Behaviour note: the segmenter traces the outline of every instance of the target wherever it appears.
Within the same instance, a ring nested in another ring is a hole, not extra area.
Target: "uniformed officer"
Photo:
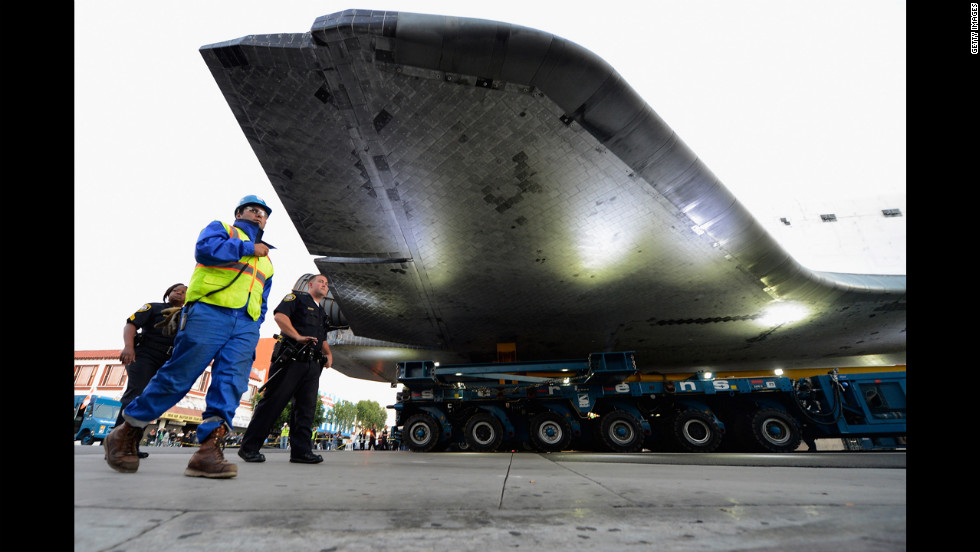
[[[139,466],[137,446],[145,427],[181,400],[210,365],[211,381],[206,394],[206,406],[196,433],[200,446],[190,459],[183,474],[194,477],[229,478],[237,476],[237,465],[225,461],[222,452],[225,437],[230,433],[235,412],[246,389],[261,325],[266,314],[273,270],[269,255],[271,246],[261,240],[272,209],[259,196],[247,195],[240,200],[235,210],[235,222],[230,225],[218,220],[211,222],[199,233],[195,248],[196,264],[189,283],[171,357],[157,372],[143,391],[123,411],[124,422],[115,428],[103,441],[106,461],[111,468],[124,473],[135,473]]]
[[[302,351],[299,355],[289,354],[277,365],[280,370],[272,373],[262,397],[257,404],[251,421],[244,435],[238,455],[247,462],[262,462],[266,459],[259,451],[266,435],[289,401],[293,401],[290,417],[290,462],[316,464],[323,461],[322,456],[312,452],[312,430],[321,371],[332,366],[332,355],[327,339],[330,319],[320,304],[328,293],[328,279],[320,273],[307,282],[307,292],[288,293],[275,310],[275,320],[280,328],[283,341],[278,346],[289,352]]]
[[[122,410],[137,396],[142,393],[149,381],[170,356],[175,336],[164,334],[165,328],[160,324],[166,319],[164,309],[184,306],[187,286],[179,282],[169,287],[163,295],[163,302],[146,303],[128,318],[125,324],[123,333],[124,345],[119,358],[121,363],[126,366],[127,378],[127,386],[120,400],[122,406],[115,425],[121,425],[123,421]],[[139,458],[145,458],[149,454],[145,452],[139,452]]]

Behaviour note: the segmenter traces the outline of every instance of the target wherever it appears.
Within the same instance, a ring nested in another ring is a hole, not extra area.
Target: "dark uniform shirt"
[[[133,324],[139,332],[136,341],[138,350],[166,353],[174,343],[174,337],[164,335],[162,327],[158,328],[153,326],[165,319],[161,311],[172,306],[168,303],[147,303],[128,318],[127,323]]]
[[[314,300],[310,294],[302,292],[295,292],[287,295],[274,310],[275,313],[281,313],[286,315],[299,335],[316,337],[318,341],[315,351],[318,355],[322,352],[322,343],[327,339],[328,327],[330,320],[327,314]]]

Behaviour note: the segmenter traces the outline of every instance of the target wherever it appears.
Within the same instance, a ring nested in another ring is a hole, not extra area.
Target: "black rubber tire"
[[[724,433],[714,417],[699,410],[690,408],[678,411],[672,417],[670,429],[673,443],[678,449],[688,452],[713,452],[720,446]]]
[[[645,437],[640,422],[626,411],[615,410],[600,416],[600,436],[605,446],[613,452],[636,452],[641,451]]]
[[[409,417],[404,425],[403,432],[405,444],[411,451],[418,452],[428,452],[434,450],[440,440],[440,427],[437,421],[430,415],[426,413],[418,413]]]
[[[796,451],[802,441],[802,435],[798,422],[790,415],[784,411],[773,408],[761,408],[751,415],[748,425],[748,436],[754,448],[767,452],[779,453]]]
[[[86,432],[80,440],[81,445],[92,445],[95,443],[95,439],[91,433]]]
[[[535,415],[530,419],[529,426],[530,441],[535,450],[542,452],[560,452],[568,447],[572,439],[571,424],[561,415],[551,411],[547,411]]]
[[[501,422],[492,414],[486,412],[482,412],[473,415],[467,421],[464,428],[464,434],[469,450],[476,452],[493,452],[498,448],[503,440],[503,428]]]

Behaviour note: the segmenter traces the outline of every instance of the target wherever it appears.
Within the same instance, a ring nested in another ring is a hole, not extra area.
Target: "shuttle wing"
[[[459,362],[492,360],[498,343],[514,343],[520,360],[582,358],[595,351],[633,350],[641,370],[670,372],[702,367],[718,370],[905,363],[905,276],[838,274],[809,271],[786,253],[660,117],[607,63],[581,46],[543,31],[492,21],[386,11],[350,10],[319,17],[307,33],[254,35],[202,47],[200,51],[270,181],[349,323],[350,330],[334,339],[335,368],[355,377],[394,382],[394,361],[424,358]],[[782,309],[796,318],[771,319]]]

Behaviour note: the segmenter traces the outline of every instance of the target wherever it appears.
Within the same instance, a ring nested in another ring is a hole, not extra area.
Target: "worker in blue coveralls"
[[[211,381],[206,396],[206,407],[196,433],[200,446],[190,459],[184,474],[188,476],[214,478],[231,478],[237,476],[237,466],[225,460],[222,453],[224,439],[230,432],[235,411],[247,386],[272,283],[273,267],[269,257],[271,246],[261,240],[271,210],[264,200],[252,194],[242,198],[235,210],[235,221],[232,226],[216,220],[207,225],[199,234],[195,250],[196,265],[189,283],[184,307],[172,314],[180,316],[172,356],[159,370],[146,387],[123,411],[124,422],[115,428],[103,441],[106,461],[112,469],[125,473],[135,473],[139,466],[137,446],[145,427],[182,399],[211,363]]]

